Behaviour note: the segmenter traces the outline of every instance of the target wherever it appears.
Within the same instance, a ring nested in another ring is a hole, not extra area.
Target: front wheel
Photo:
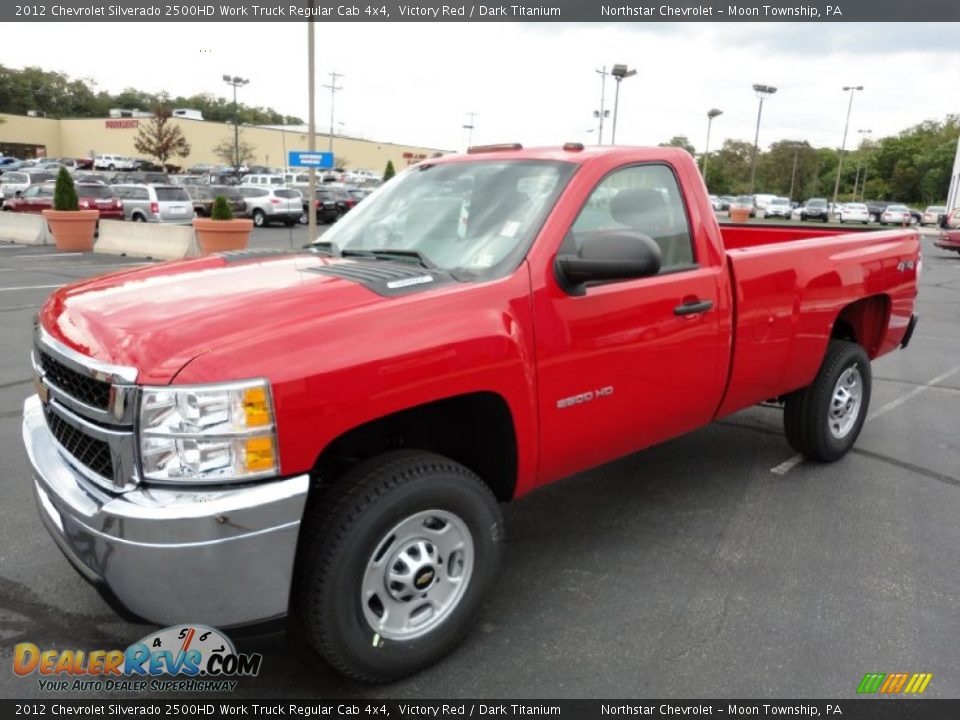
[[[459,644],[479,614],[485,594],[493,582],[503,546],[503,523],[499,505],[489,488],[468,469],[446,458],[426,452],[404,451],[385,454],[362,463],[339,481],[309,513],[302,529],[295,610],[313,647],[333,666],[347,675],[366,682],[386,682],[417,672],[440,659]]]
[[[784,424],[786,437],[793,449],[810,459],[831,463],[843,456],[854,444],[866,419],[871,393],[871,369],[869,357],[859,344],[843,340],[831,340],[819,372],[811,385],[787,395],[784,411]]]
[[[257,227],[264,227],[266,224],[266,218],[265,214],[262,210],[256,209],[252,215],[253,224]]]

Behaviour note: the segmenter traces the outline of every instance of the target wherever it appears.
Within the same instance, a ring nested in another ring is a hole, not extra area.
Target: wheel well
[[[315,463],[312,473],[314,487],[325,488],[362,460],[390,450],[415,449],[431,451],[449,458],[472,470],[489,486],[499,500],[506,501],[513,497],[517,474],[517,454],[516,437],[511,413],[504,399],[495,393],[481,392],[446,399],[411,408],[361,425],[339,436],[324,449]]]
[[[890,300],[887,295],[876,295],[859,300],[844,307],[837,316],[832,329],[831,338],[847,340],[860,344],[871,358],[875,358],[879,351],[881,342],[889,322]]]

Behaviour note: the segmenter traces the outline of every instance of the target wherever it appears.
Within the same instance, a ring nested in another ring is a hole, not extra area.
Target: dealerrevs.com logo
[[[262,655],[237,653],[232,641],[220,631],[203,625],[172,626],[151,634],[123,650],[117,649],[105,650],[41,649],[33,643],[20,643],[15,646],[13,668],[15,674],[22,677],[38,675],[38,689],[51,692],[104,691],[140,692],[175,691],[233,691],[237,684],[236,677],[253,677],[259,673],[262,662]]]

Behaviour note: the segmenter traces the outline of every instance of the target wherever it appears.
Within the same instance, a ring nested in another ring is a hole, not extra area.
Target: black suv
[[[800,212],[800,221],[813,220],[819,220],[825,223],[829,221],[829,208],[827,200],[822,198],[814,198],[808,200]]]

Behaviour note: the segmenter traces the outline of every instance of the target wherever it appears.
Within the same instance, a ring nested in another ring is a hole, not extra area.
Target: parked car
[[[356,205],[371,194],[374,190],[366,188],[348,187],[346,189],[348,193],[355,202]]]
[[[240,196],[246,201],[247,209],[256,227],[262,227],[274,222],[281,222],[289,226],[296,224],[300,220],[303,213],[303,197],[299,191],[291,188],[247,185],[240,184],[236,189]]]
[[[348,193],[345,187],[339,184],[326,183],[321,186],[337,203],[341,216],[350,211],[356,205],[357,200]]]
[[[902,225],[904,224],[909,225],[914,223],[914,219],[908,207],[901,205],[892,204],[887,206],[881,214],[880,219],[880,224],[883,225],[893,224]]]
[[[960,228],[960,208],[957,208],[942,215],[941,227],[945,229],[951,229]]]
[[[18,192],[22,192],[32,185],[40,184],[49,180],[55,180],[56,176],[52,173],[31,169],[5,172],[0,178],[0,198],[5,202],[15,197]]]
[[[790,219],[792,208],[789,199],[784,197],[774,197],[767,202],[765,213],[765,218],[783,217],[781,218]]]
[[[217,196],[223,195],[227,200],[235,217],[244,217],[248,215],[246,202],[235,186],[197,185],[188,185],[184,187],[192,199],[195,216],[201,217],[210,217],[212,206]]]
[[[498,583],[497,566],[506,550],[501,505],[547,484],[689,432],[771,398],[783,398],[785,440],[802,456],[820,462],[838,461],[854,448],[870,409],[872,362],[909,344],[915,321],[921,243],[915,229],[852,233],[716,223],[693,157],[679,149],[602,146],[583,152],[549,149],[491,151],[432,160],[424,170],[404,174],[301,254],[236,253],[228,259],[174,261],[80,281],[55,290],[40,308],[33,340],[21,339],[23,353],[34,352],[37,390],[24,404],[22,430],[35,504],[44,526],[83,578],[101,588],[115,606],[161,626],[195,617],[219,628],[294,615],[298,633],[342,673],[374,683],[416,673],[450,653],[484,611],[489,592],[510,593],[511,577]],[[569,553],[589,553],[603,570],[602,543],[620,540],[584,533],[563,539]],[[551,492],[549,502],[590,503],[580,485]],[[659,555],[683,550],[684,537],[660,537]],[[609,205],[593,206],[593,191],[611,187],[618,191]],[[514,597],[531,610],[546,600],[543,590]],[[801,480],[791,483],[798,502],[821,487]],[[443,186],[465,180],[473,189],[466,193],[443,193]],[[535,198],[521,190],[530,182],[553,189]],[[76,585],[51,579],[51,592],[72,593]],[[13,494],[3,500],[20,512],[26,499]],[[638,475],[647,456],[633,457],[630,472]]]
[[[872,200],[870,201],[866,201],[871,222],[879,223],[882,213],[886,207],[892,203],[888,201],[876,200]]]
[[[191,223],[194,216],[193,202],[184,188],[170,185],[125,184],[112,186],[117,195],[122,200],[125,219],[136,222],[183,224]]]
[[[285,185],[285,176],[282,174],[247,174],[240,177],[240,184],[244,185],[261,187],[280,186]]]
[[[866,204],[862,203],[848,203],[844,205],[839,214],[839,223],[853,222],[857,223],[868,224],[870,219],[870,215]]]
[[[6,172],[20,169],[24,165],[23,161],[13,157],[0,157],[0,175]]]
[[[116,184],[149,184],[172,185],[170,178],[165,172],[143,171],[139,171],[117,174],[111,179],[111,183]]]
[[[940,233],[935,242],[935,246],[941,249],[955,251],[960,253],[960,229],[945,229],[940,229]]]
[[[815,220],[819,220],[825,223],[829,221],[829,204],[827,200],[823,198],[812,198],[807,200],[800,212],[800,221]]]
[[[337,221],[341,217],[342,213],[337,201],[335,197],[323,187],[317,187],[315,192],[316,196],[314,203],[316,214],[316,219],[318,223],[332,223]],[[299,219],[300,224],[308,224],[308,199],[304,196],[302,206],[304,211]]]
[[[119,170],[133,170],[137,169],[137,163],[132,158],[118,155],[96,155],[94,161],[94,169],[114,171]]]
[[[946,206],[928,206],[920,218],[920,224],[924,226],[928,225],[933,226],[939,225],[940,221],[940,216],[946,213]]]
[[[101,219],[123,219],[123,205],[114,190],[105,184],[75,183],[80,209],[99,209]],[[39,213],[43,210],[52,209],[55,185],[53,180],[36,185],[31,185],[18,196],[4,202],[4,210],[15,212]]]
[[[753,218],[756,214],[756,208],[753,196],[749,195],[735,197],[732,203],[730,203],[729,208],[730,211],[741,209],[749,210],[749,217]]]

